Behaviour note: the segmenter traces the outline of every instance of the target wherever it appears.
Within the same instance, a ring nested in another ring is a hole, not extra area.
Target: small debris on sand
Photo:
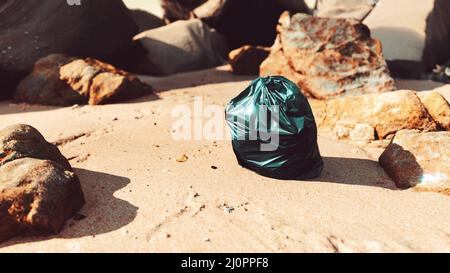
[[[231,206],[225,206],[223,210],[224,210],[225,213],[230,214],[235,210],[235,208]]]
[[[176,159],[176,162],[180,163],[184,163],[184,162],[188,161],[189,158],[188,157],[186,154],[183,154],[183,155]]]

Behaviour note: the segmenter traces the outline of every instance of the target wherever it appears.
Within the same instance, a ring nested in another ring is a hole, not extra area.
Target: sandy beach
[[[231,75],[224,66],[220,68],[182,74],[164,78],[143,77],[157,90],[156,94],[125,103],[102,106],[83,106],[62,108],[22,105],[0,102],[0,127],[21,123],[32,125],[42,133],[48,141],[58,143],[61,151],[70,161],[80,179],[87,202],[80,213],[87,218],[78,221],[70,220],[61,234],[49,237],[28,237],[12,239],[0,245],[0,252],[450,252],[450,197],[442,194],[399,190],[379,165],[377,161],[382,149],[361,147],[350,143],[329,138],[325,132],[319,132],[319,146],[326,165],[323,174],[313,181],[283,181],[262,177],[239,166],[228,140],[173,141],[171,135],[171,109],[179,103],[193,108],[193,97],[202,97],[203,103],[222,107],[248,85],[252,78]],[[398,81],[399,88],[423,90],[437,88],[449,99],[450,87],[437,84],[431,87],[424,82]],[[189,159],[182,164],[175,160],[185,153]]]

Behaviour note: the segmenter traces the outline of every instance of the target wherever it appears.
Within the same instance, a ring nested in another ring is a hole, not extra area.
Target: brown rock
[[[69,162],[64,158],[56,147],[46,141],[38,131],[31,126],[23,125],[15,125],[0,131],[0,242],[15,236],[25,234],[33,234],[44,235],[58,233],[64,226],[65,221],[81,208],[85,202],[83,193],[77,176],[73,173]]]
[[[210,18],[214,16],[217,16],[220,11],[226,0],[207,0],[205,3],[195,8],[193,12],[197,18],[203,18],[205,19]]]
[[[340,123],[356,125],[366,123],[375,128],[376,134],[380,139],[384,139],[402,129],[416,129],[426,131],[434,131],[438,129],[437,125],[414,91],[401,90],[403,91],[390,92],[379,94],[369,94],[358,96],[351,96],[340,98],[331,99],[326,101],[314,100],[310,101],[318,126],[331,129]]]
[[[85,104],[87,101],[86,97],[75,91],[64,82],[59,80],[59,68],[74,59],[64,55],[54,54],[38,60],[34,66],[33,72],[19,83],[14,94],[14,100],[21,102],[26,102],[32,104],[56,105],[67,106],[77,104]]]
[[[111,65],[89,58],[82,60],[75,60],[61,67],[60,72],[60,79],[64,81],[74,90],[84,96],[89,96],[89,105],[96,105],[117,102],[137,98],[151,93],[153,88],[141,82],[137,77],[122,70],[120,70]]]
[[[151,87],[144,84],[136,77],[124,71],[117,69],[111,65],[90,58],[84,59],[78,59],[58,54],[53,54],[39,60],[36,64],[32,72],[19,84],[14,95],[16,101],[34,104],[66,106],[77,104],[83,104],[88,103],[92,105],[111,103],[136,98],[152,92]]]
[[[269,56],[270,52],[270,48],[257,46],[251,46],[247,45],[235,50],[231,51],[229,55],[230,63],[232,69],[232,73],[239,75],[259,75],[259,68],[262,62]]]
[[[272,46],[276,36],[276,26],[281,13],[286,10],[285,6],[275,0],[270,1],[252,0],[225,0],[218,13],[207,21],[209,25],[225,36],[231,49],[235,49],[245,45],[249,45]]]
[[[444,192],[450,190],[450,132],[436,132],[422,133],[412,130],[403,130],[398,132],[390,144],[379,158],[379,162],[386,172],[395,182],[398,187],[403,188],[416,187],[416,189]]]
[[[336,139],[348,139],[356,142],[367,143],[371,142],[375,140],[375,129],[371,125],[363,123],[354,124],[350,123],[337,123],[333,129],[333,134]]]
[[[375,131],[373,127],[368,124],[357,124],[350,133],[350,139],[354,141],[366,142],[370,142],[375,140]]]
[[[12,161],[23,158],[31,158],[51,160],[58,163],[66,169],[71,171],[71,166],[65,157],[60,152],[57,147],[52,144],[47,142],[38,130],[30,126],[21,124],[10,126],[0,131],[0,166]]]
[[[450,106],[446,99],[439,93],[435,91],[429,91],[425,92],[418,92],[417,94],[421,101],[427,109],[429,113],[433,118],[440,126],[444,130],[450,131]]]
[[[15,75],[20,75],[29,73],[36,61],[41,58],[53,53],[62,53],[77,56],[88,56],[114,62],[119,59],[123,52],[127,50],[131,44],[131,39],[139,31],[128,10],[120,0],[107,0],[85,1],[79,6],[75,7],[68,5],[66,1],[35,1],[8,0],[0,2],[0,51],[0,67],[6,71]],[[3,88],[0,93],[6,92]],[[12,95],[12,89],[8,96]]]
[[[297,83],[305,95],[319,99],[325,99],[342,95],[357,95],[369,93],[380,93],[396,89],[394,81],[390,76],[387,66],[382,54],[380,42],[370,37],[370,30],[364,25],[353,19],[327,18],[320,18],[298,13],[292,16],[287,11],[280,17],[278,29],[278,37],[269,57],[261,65],[261,76],[276,75],[283,75]]]

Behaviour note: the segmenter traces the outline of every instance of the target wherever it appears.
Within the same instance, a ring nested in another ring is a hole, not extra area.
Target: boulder
[[[433,132],[423,133],[413,130],[402,130],[397,133],[389,145],[380,157],[379,162],[386,172],[395,182],[399,188],[407,188],[414,187],[420,190],[426,190],[442,192],[449,192],[450,186],[450,132]]]
[[[60,80],[60,68],[64,65],[73,60],[74,59],[64,55],[54,54],[37,60],[32,72],[24,79],[18,85],[14,95],[14,99],[19,102],[26,102],[32,104],[37,104],[63,106],[67,106],[77,104],[83,104],[87,103],[87,98],[74,90],[63,81]]]
[[[161,0],[149,0],[145,1],[139,0],[122,0],[128,9],[133,10],[140,10],[151,14],[156,16],[161,19],[163,18],[164,14],[164,12],[161,5]]]
[[[439,93],[435,91],[427,91],[425,92],[418,92],[417,94],[421,101],[424,105],[432,117],[436,122],[443,130],[450,131],[450,106],[447,100]]]
[[[399,0],[393,1],[387,0],[380,0],[379,2],[364,22],[371,30],[374,37],[382,42],[384,55],[387,60],[407,60],[421,62],[425,44],[426,30],[426,20],[432,9],[435,0],[423,0],[417,5],[413,5],[409,0]]]
[[[58,149],[45,141],[37,130],[27,125],[15,125],[0,132],[0,242],[19,235],[47,235],[59,233],[64,226],[65,221],[73,216],[85,203],[84,197],[79,180],[72,170],[67,160],[63,158]]]
[[[209,27],[199,19],[184,21],[179,21],[163,27],[154,29],[141,33],[134,37],[134,41],[142,43],[147,51],[147,54],[142,58],[139,70],[141,73],[155,75],[167,75],[184,72],[215,67],[224,63],[226,54],[228,50],[226,44],[225,39],[218,33]]]
[[[379,94],[369,94],[358,96],[349,96],[341,98],[337,98],[324,101],[311,99],[310,103],[313,109],[315,118],[319,127],[332,129],[339,124],[344,124],[352,129],[358,124],[367,124],[374,128],[378,139],[384,139],[403,129],[417,129],[423,131],[434,131],[439,129],[439,127],[420,100],[414,91],[402,90],[400,91],[390,92]]]
[[[143,10],[136,9],[134,10],[130,10],[130,13],[139,30],[139,32],[142,32],[147,30],[156,28],[161,27],[165,25],[165,22],[160,18],[155,15],[154,15]]]
[[[10,98],[10,97],[13,92],[13,91],[22,78],[25,76],[25,73],[21,73],[8,71],[5,70],[0,67],[0,100],[4,100]]]
[[[209,0],[204,3],[193,10],[193,12],[197,18],[207,19],[212,17],[217,16],[224,4],[227,0]]]
[[[450,68],[450,22],[449,18],[450,14],[450,2],[446,0],[435,0],[433,9],[427,18],[426,35],[424,51],[422,58],[425,68],[429,70],[434,68],[438,64],[443,64],[447,63]],[[447,75],[447,79],[450,81],[450,75]]]
[[[257,46],[251,46],[247,45],[237,49],[230,52],[229,56],[230,64],[232,69],[232,73],[239,75],[259,75],[259,68],[262,62],[269,56],[270,52],[270,48]]]
[[[353,19],[320,18],[298,13],[291,16],[287,11],[281,16],[278,28],[278,37],[269,56],[262,64],[260,70],[261,76],[276,75],[283,75],[297,83],[303,93],[311,98],[326,99],[343,95],[357,95],[371,93],[380,93],[395,90],[395,83],[389,72],[381,50],[381,44],[370,36],[370,30],[364,25]]]
[[[87,56],[106,60],[114,63],[119,60],[121,56],[132,44],[131,39],[137,32],[137,27],[121,0],[107,0],[85,1],[80,5],[69,5],[64,1],[46,1],[32,0],[26,1],[9,0],[0,2],[0,68],[15,75],[25,75],[30,71],[37,60],[52,53],[62,53],[77,56]],[[8,98],[11,93],[1,95]],[[1,93],[6,92],[1,89]]]
[[[393,74],[403,77],[407,77],[412,74],[416,78],[420,78],[423,73],[431,71],[436,65],[445,63],[450,60],[450,24],[450,1],[444,0],[423,0],[417,5],[413,4],[408,0],[398,0],[394,1],[386,0],[379,0],[377,5],[364,22],[372,31],[374,37],[380,40],[383,45],[383,50],[385,57],[388,61]]]
[[[12,161],[23,158],[32,158],[46,160],[50,160],[57,163],[67,170],[71,170],[71,166],[65,157],[60,152],[57,147],[52,144],[47,142],[41,134],[33,127],[26,125],[15,125],[6,128],[0,131],[0,166]]]
[[[118,69],[113,66],[91,58],[81,59],[58,54],[53,54],[39,60],[36,64],[33,70],[18,86],[14,95],[15,101],[33,104],[64,106],[69,106],[75,104],[84,104],[88,103],[91,105],[113,103],[136,98],[151,93],[152,89],[140,81],[137,77],[126,72]]]
[[[317,6],[317,0],[275,0],[280,3],[285,10],[296,13],[300,12],[303,13],[313,14]]]
[[[372,10],[377,0],[317,0],[317,9],[315,15],[321,17],[344,18],[353,18],[361,22]]]
[[[375,130],[370,124],[362,123],[355,124],[349,123],[339,122],[334,126],[333,131],[333,136],[337,139],[348,139],[355,142],[362,143],[369,143],[375,140],[376,135]]]
[[[194,9],[202,4],[208,0],[162,0],[161,3],[162,8],[164,11],[164,18],[167,24],[180,20],[184,20],[195,19],[196,17],[194,13]]]
[[[231,49],[235,49],[245,45],[266,46],[272,46],[276,37],[276,27],[278,19],[283,12],[287,9],[277,1],[245,0],[226,0],[214,17],[209,20],[210,26],[214,28],[226,38]]]

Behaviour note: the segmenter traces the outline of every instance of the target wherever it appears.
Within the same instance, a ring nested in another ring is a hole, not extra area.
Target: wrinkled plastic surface
[[[311,108],[307,100],[299,91],[296,85],[284,77],[275,76],[271,77],[259,78],[252,82],[250,86],[228,104],[226,108],[226,115],[227,123],[231,130],[233,149],[240,165],[265,176],[280,179],[310,179],[320,175],[323,168],[323,163],[317,143],[317,128]],[[268,146],[273,149],[262,149],[262,145]],[[278,134],[278,144],[277,139],[274,134]],[[270,134],[271,138],[267,139]]]

